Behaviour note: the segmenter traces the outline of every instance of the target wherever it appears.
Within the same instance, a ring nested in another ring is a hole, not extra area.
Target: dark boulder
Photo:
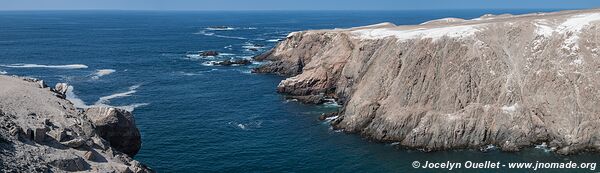
[[[131,112],[117,108],[101,107],[94,107],[86,110],[85,114],[92,122],[98,135],[108,141],[113,148],[132,157],[140,150],[141,144],[141,140],[140,133],[137,127],[136,127],[134,118]]]
[[[227,66],[236,65],[248,65],[252,63],[250,60],[244,59],[238,59],[236,60],[227,60],[219,62],[216,62],[215,65]]]
[[[215,56],[219,55],[219,52],[215,51],[202,51],[201,53],[200,51],[200,56]]]

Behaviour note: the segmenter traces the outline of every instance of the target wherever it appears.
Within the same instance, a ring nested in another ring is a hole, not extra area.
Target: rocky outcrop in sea
[[[345,29],[303,31],[291,33],[273,49],[254,59],[270,62],[252,71],[256,73],[272,73],[289,76],[277,86],[277,91],[296,98],[333,98],[343,105],[332,124],[334,128],[368,137],[379,141],[396,142],[405,147],[430,151],[463,148],[478,148],[494,145],[505,151],[517,151],[522,148],[544,143],[561,154],[600,150],[600,91],[600,9],[517,15],[486,15],[479,18],[467,20],[452,18],[436,20],[417,25],[398,26],[388,23]]]
[[[140,133],[135,124],[133,115],[127,111],[109,107],[94,107],[83,110],[75,108],[71,102],[65,99],[65,93],[68,86],[60,83],[54,88],[48,88],[42,80],[1,75],[0,77],[0,172],[67,172],[78,171],[101,172],[152,172],[154,171],[132,158],[139,150],[141,145]]]

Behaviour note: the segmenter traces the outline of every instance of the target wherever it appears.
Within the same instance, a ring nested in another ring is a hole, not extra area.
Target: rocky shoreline
[[[254,58],[268,63],[253,70],[254,73],[273,73],[289,77],[278,84],[277,91],[306,103],[316,103],[325,98],[335,99],[343,106],[332,123],[332,127],[351,133],[357,133],[377,141],[396,142],[402,146],[430,151],[466,148],[478,149],[492,144],[504,151],[518,151],[522,148],[544,143],[561,155],[590,151],[600,151],[600,115],[600,59],[600,9],[518,15],[485,15],[479,18],[468,20],[450,18],[431,21],[418,25],[397,26],[389,23],[346,29],[304,31],[291,33],[272,50]]]
[[[12,76],[0,75],[0,148],[1,172],[65,172],[80,171],[103,172],[155,172],[132,158],[141,148],[141,140],[139,131],[136,126],[133,115],[127,111],[109,107],[94,107],[83,110],[75,108],[71,102],[65,99],[65,93],[68,87],[65,83],[59,83],[53,88],[49,88],[42,80]]]

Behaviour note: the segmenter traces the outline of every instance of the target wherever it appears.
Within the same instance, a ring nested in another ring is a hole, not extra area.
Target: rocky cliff
[[[139,131],[136,127],[132,114],[126,111],[107,107],[98,107],[81,110],[76,109],[70,101],[64,100],[67,84],[57,84],[55,88],[50,88],[41,80],[0,75],[0,172],[63,172],[80,171],[103,172],[154,172],[131,158],[140,150],[141,142]]]
[[[506,151],[516,151],[521,148],[545,142],[559,153],[566,154],[589,150],[600,151],[600,84],[600,9],[518,15],[486,15],[479,18],[468,20],[449,18],[430,21],[419,25],[397,26],[389,23],[346,29],[301,31],[290,34],[272,50],[254,59],[270,62],[253,70],[258,73],[274,73],[290,77],[281,82],[277,88],[279,92],[292,96],[333,98],[343,105],[336,120],[332,124],[335,128],[382,141],[397,142],[406,147],[423,149],[427,151],[461,148],[477,148],[493,144]]]

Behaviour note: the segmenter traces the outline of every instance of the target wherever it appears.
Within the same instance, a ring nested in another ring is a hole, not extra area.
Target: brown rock
[[[94,152],[90,151],[88,151],[84,153],[84,159],[92,161],[94,161],[95,157],[95,156]]]
[[[216,56],[220,54],[216,51],[202,51],[204,52],[200,52],[200,56]]]
[[[596,133],[600,128],[600,106],[600,85],[599,81],[600,53],[596,48],[600,43],[600,24],[593,15],[600,15],[600,9],[511,16],[507,15],[477,20],[455,20],[444,22],[433,22],[412,26],[397,26],[388,23],[356,28],[294,32],[270,51],[254,59],[271,61],[265,65],[253,70],[258,73],[266,72],[289,76],[278,85],[277,90],[282,93],[297,96],[332,95],[344,105],[338,118],[333,124],[334,128],[361,134],[376,140],[399,142],[403,146],[433,151],[457,148],[477,148],[490,144],[496,145],[507,151],[515,151],[519,148],[553,140],[560,152],[572,153],[589,149],[600,152],[600,133]],[[575,27],[564,27],[575,20],[581,22]]]

